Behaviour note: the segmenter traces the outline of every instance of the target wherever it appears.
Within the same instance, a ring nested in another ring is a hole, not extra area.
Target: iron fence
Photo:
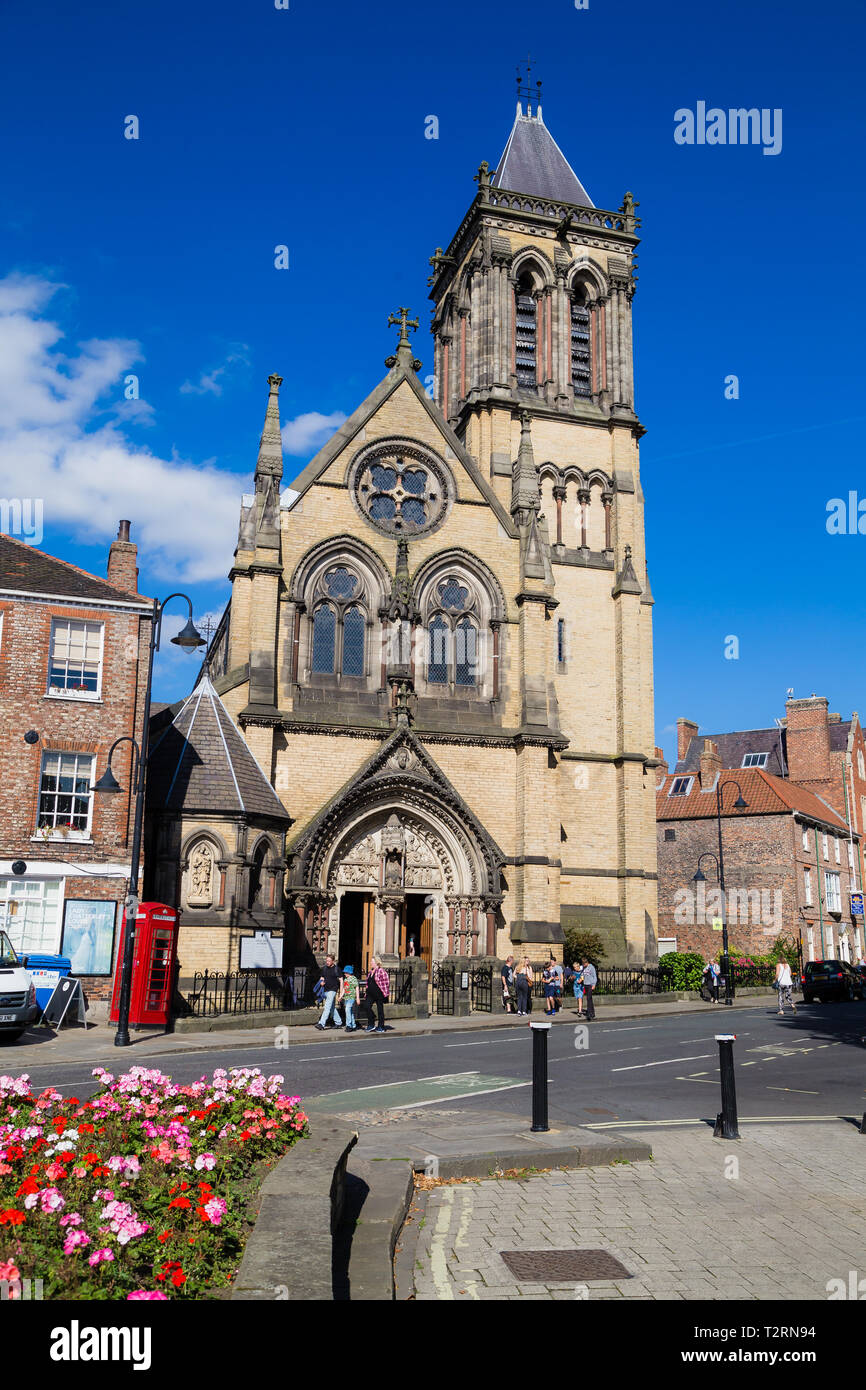
[[[434,962],[432,967],[431,986],[433,1013],[443,1015],[453,1015],[454,1011],[455,991],[455,967],[453,963],[447,962]]]
[[[486,1012],[492,1012],[492,967],[488,965],[478,965],[470,968],[470,1006],[473,1011]]]
[[[296,1007],[296,997],[294,972],[285,973],[269,970],[222,972],[205,971],[194,973],[192,990],[186,1001],[192,1015],[198,1017],[212,1017],[222,1014],[238,1015],[271,1011],[282,1011]]]

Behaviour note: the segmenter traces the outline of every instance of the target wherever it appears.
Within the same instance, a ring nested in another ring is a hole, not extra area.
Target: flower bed
[[[42,1279],[44,1298],[155,1300],[210,1297],[229,1286],[239,1264],[247,1229],[246,1206],[256,1177],[307,1132],[307,1119],[296,1097],[281,1095],[282,1076],[265,1077],[257,1068],[216,1069],[212,1078],[181,1086],[155,1070],[137,1067],[116,1078],[101,1067],[93,1070],[102,1087],[91,1100],[65,1099],[55,1090],[32,1094],[28,1077],[0,1076],[0,1280],[7,1279],[14,1297],[16,1280]]]

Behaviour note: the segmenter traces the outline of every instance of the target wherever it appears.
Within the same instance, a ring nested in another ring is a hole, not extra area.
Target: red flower
[[[88,1152],[83,1155],[82,1159],[82,1163],[99,1163],[99,1155],[94,1152]]]
[[[178,1208],[187,1209],[191,1207],[191,1201],[185,1197],[176,1197],[169,1204],[169,1208]]]
[[[74,1161],[76,1157],[75,1152],[71,1150],[66,1150],[56,1154],[54,1157],[56,1162],[64,1162],[68,1163]]]
[[[204,1181],[200,1181],[198,1185],[200,1192],[207,1193],[212,1193],[213,1190],[210,1184]]]
[[[101,1165],[93,1167],[92,1176],[97,1177],[107,1177],[111,1175],[111,1171],[107,1166]]]
[[[0,1225],[5,1225],[16,1226],[24,1223],[26,1219],[25,1213],[15,1209],[8,1209],[0,1212]]]
[[[25,1195],[39,1191],[39,1185],[35,1178],[31,1175],[24,1179],[16,1194],[18,1196]]]
[[[24,1157],[24,1149],[18,1145],[11,1145],[6,1148],[5,1155],[7,1160],[19,1159]]]
[[[186,1277],[179,1267],[171,1276],[172,1283],[177,1287],[182,1286],[186,1281]]]
[[[95,1125],[91,1123],[82,1123],[78,1125],[78,1131],[80,1134],[87,1133],[95,1133]]]
[[[239,1138],[243,1141],[248,1140],[251,1136],[251,1130],[245,1130],[240,1133]]]
[[[79,1101],[77,1097],[69,1097],[66,1103],[70,1106],[79,1106]]]
[[[171,1229],[165,1231],[158,1236],[158,1240],[163,1243],[170,1238],[173,1233]]]

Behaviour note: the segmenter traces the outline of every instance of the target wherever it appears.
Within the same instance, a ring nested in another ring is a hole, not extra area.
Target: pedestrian
[[[352,966],[344,967],[340,988],[340,1001],[344,1007],[346,1032],[353,1032],[358,1030],[358,1026],[355,1020],[355,1011],[357,1003],[359,983]]]
[[[583,963],[583,970],[584,990],[586,1001],[586,1015],[587,1021],[593,1021],[595,1017],[595,1012],[593,992],[598,982],[596,967],[585,957]]]
[[[514,977],[514,957],[510,955],[506,957],[501,971],[502,993],[503,1008],[506,1013],[513,1013],[515,992]]]
[[[343,1026],[336,1005],[337,998],[340,990],[340,976],[336,966],[335,957],[328,953],[319,983],[324,991],[324,1006],[319,1020],[315,1025],[317,1029],[324,1031],[327,1025],[329,1017],[333,1014],[333,1027],[338,1028]]]
[[[552,978],[554,986],[554,1013],[558,1012],[561,1008],[561,1003],[563,984],[563,969],[551,952],[550,961],[550,966]]]
[[[555,963],[552,956],[542,972],[543,989],[545,1002],[545,1014],[549,1017],[553,1017],[556,1012],[556,979],[553,967]]]
[[[368,1018],[367,1032],[384,1033],[384,1003],[389,999],[390,983],[388,973],[374,955],[370,962],[370,970],[367,978],[364,1007]],[[373,1019],[374,1006],[377,1012],[378,1024],[374,1026]]]
[[[701,994],[703,998],[706,989],[706,1002],[718,1002],[718,986],[717,977],[715,971],[715,962],[708,960],[705,965],[702,975]]]
[[[522,964],[515,974],[515,979],[517,1002],[517,1010],[518,1016],[526,1016],[529,1012],[529,1004],[531,991],[534,979],[533,971],[529,959],[524,957]]]
[[[711,963],[711,985],[713,1002],[717,1004],[719,1000],[721,973],[721,969],[719,963],[714,960]]]
[[[583,967],[580,961],[575,961],[573,968],[574,972],[573,977],[573,988],[574,996],[577,1002],[577,1013],[579,1017],[583,1016],[584,992],[584,978]]]
[[[778,992],[778,1015],[784,1015],[784,1003],[789,1003],[795,1015],[797,1011],[792,996],[792,987],[793,983],[790,965],[787,959],[782,959],[777,962],[776,971],[776,985]]]

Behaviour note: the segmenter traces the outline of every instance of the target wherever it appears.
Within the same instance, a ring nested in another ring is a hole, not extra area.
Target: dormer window
[[[756,753],[748,753],[744,755],[742,763],[742,768],[765,767],[769,756],[769,752],[760,752]]]
[[[675,777],[669,792],[669,796],[687,796],[690,791],[694,778],[690,776],[688,777]]]

